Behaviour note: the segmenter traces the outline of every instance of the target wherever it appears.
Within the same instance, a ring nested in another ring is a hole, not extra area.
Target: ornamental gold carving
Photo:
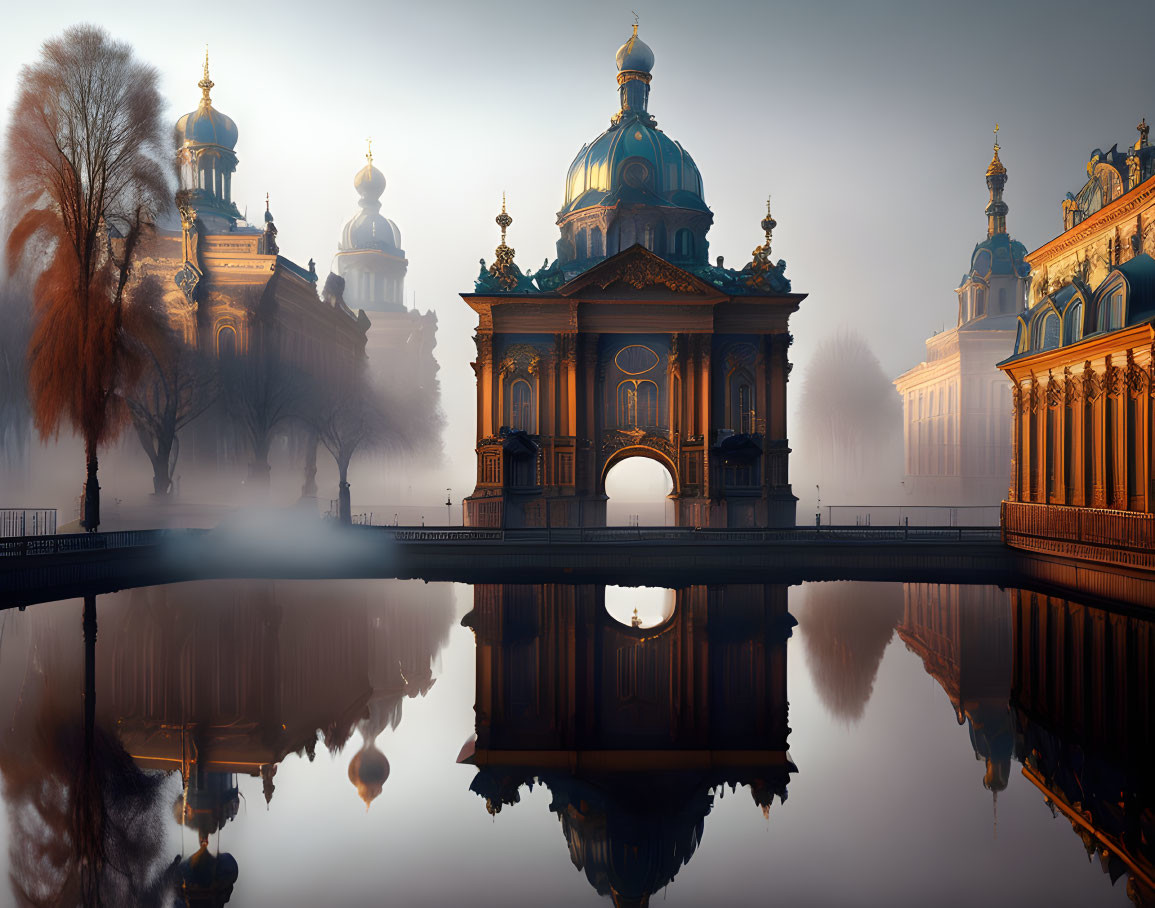
[[[1017,416],[1022,412],[1023,394],[1020,384],[1016,382],[1012,387],[1012,402],[1013,414]]]
[[[1129,349],[1126,354],[1126,363],[1124,380],[1127,390],[1132,397],[1139,397],[1143,392],[1147,377],[1144,371],[1135,363],[1133,351]]]
[[[1081,384],[1069,367],[1064,367],[1063,377],[1064,403],[1069,406],[1078,402],[1080,396]]]
[[[1122,386],[1122,370],[1111,364],[1110,357],[1108,357],[1107,366],[1104,383],[1106,392],[1111,396],[1115,397],[1119,396]]]
[[[648,257],[634,257],[601,274],[596,282],[601,289],[605,289],[619,280],[639,290],[649,286],[664,286],[675,293],[694,293],[699,289],[684,273],[660,260],[655,260]]]
[[[1093,402],[1098,399],[1102,391],[1102,386],[1101,381],[1098,375],[1092,367],[1090,361],[1085,361],[1084,368],[1081,379],[1083,399],[1089,402]]]
[[[641,428],[634,429],[607,429],[603,432],[601,448],[603,454],[607,455],[626,447],[643,447],[650,448],[659,452],[676,462],[676,451],[674,446],[667,437],[649,432]]]
[[[1046,402],[1048,407],[1057,407],[1062,401],[1063,396],[1061,383],[1055,380],[1052,375],[1048,372],[1048,380],[1045,391],[1046,397]]]
[[[504,357],[499,366],[499,371],[502,376],[518,373],[533,375],[537,373],[541,358],[539,351],[530,345],[522,344],[515,344],[507,348]]]

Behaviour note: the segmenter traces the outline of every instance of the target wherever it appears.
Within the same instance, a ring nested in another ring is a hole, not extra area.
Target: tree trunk
[[[314,433],[310,433],[306,442],[306,453],[304,471],[304,481],[301,493],[302,499],[316,499],[318,489],[316,483],[318,436]]]
[[[152,458],[154,491],[155,496],[166,496],[170,493],[172,485],[170,464],[172,443],[170,438],[167,444],[159,438],[156,457]]]
[[[269,444],[266,438],[262,443],[253,445],[253,458],[249,465],[248,476],[248,483],[253,486],[261,488],[269,487],[271,468],[268,461]]]
[[[350,487],[347,479],[348,463],[338,464],[340,481],[339,485],[338,514],[339,523],[348,526],[352,524]]]
[[[84,485],[84,499],[81,525],[89,532],[96,532],[100,522],[100,489],[97,476],[98,464],[95,445],[86,442],[86,454],[87,470],[86,481]]]

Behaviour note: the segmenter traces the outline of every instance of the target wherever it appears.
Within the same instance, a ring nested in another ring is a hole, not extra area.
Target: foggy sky
[[[600,133],[618,107],[613,53],[629,34],[633,7],[640,13],[640,34],[657,56],[649,108],[662,128],[691,152],[703,175],[706,199],[715,214],[709,254],[739,268],[759,241],[766,192],[774,193],[775,258],[784,257],[795,290],[811,294],[792,324],[797,380],[814,348],[840,324],[863,333],[891,378],[923,359],[925,337],[955,320],[957,286],[975,243],[984,237],[992,123],[1000,122],[1010,233],[1033,250],[1060,232],[1059,199],[1082,185],[1090,151],[1135,141],[1137,120],[1155,113],[1144,75],[1149,53],[1150,5],[1134,1],[1112,7],[1110,38],[1083,3],[696,3],[648,0],[547,5],[516,0],[502,4],[360,2],[241,4],[204,0],[190,16],[159,4],[58,2],[8,11],[0,65],[0,99],[7,122],[20,65],[37,57],[40,43],[74,22],[95,20],[160,69],[169,122],[196,107],[204,44],[210,45],[214,105],[237,121],[240,133],[233,199],[257,221],[268,191],[284,255],[327,272],[343,223],[357,211],[351,176],[363,165],[364,138],[373,136],[375,161],[388,179],[382,212],[399,224],[409,263],[407,295],[439,314],[438,355],[447,418],[448,486],[473,486],[473,315],[456,294],[471,290],[481,256],[491,261],[499,233],[493,222],[505,190],[514,222],[508,237],[524,270],[553,257],[566,168],[582,144]],[[791,382],[791,408],[797,407],[799,381]]]

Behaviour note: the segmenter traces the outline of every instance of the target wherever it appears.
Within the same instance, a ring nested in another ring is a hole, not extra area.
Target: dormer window
[[[1097,325],[1097,331],[1112,331],[1123,327],[1124,301],[1124,287],[1117,285],[1100,298]]]

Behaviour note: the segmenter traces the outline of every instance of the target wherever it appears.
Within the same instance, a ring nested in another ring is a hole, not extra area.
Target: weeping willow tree
[[[113,40],[101,29],[82,24],[43,44],[39,60],[22,68],[6,144],[8,200],[14,223],[7,240],[9,268],[25,265],[37,273],[33,286],[33,321],[28,352],[28,386],[35,426],[42,438],[55,438],[66,424],[84,440],[86,464],[83,523],[92,532],[100,523],[97,449],[115,438],[127,418],[120,394],[139,371],[139,361],[125,341],[131,265],[143,232],[165,201],[168,190],[161,161],[165,139],[156,69],[135,59],[129,45]]]

